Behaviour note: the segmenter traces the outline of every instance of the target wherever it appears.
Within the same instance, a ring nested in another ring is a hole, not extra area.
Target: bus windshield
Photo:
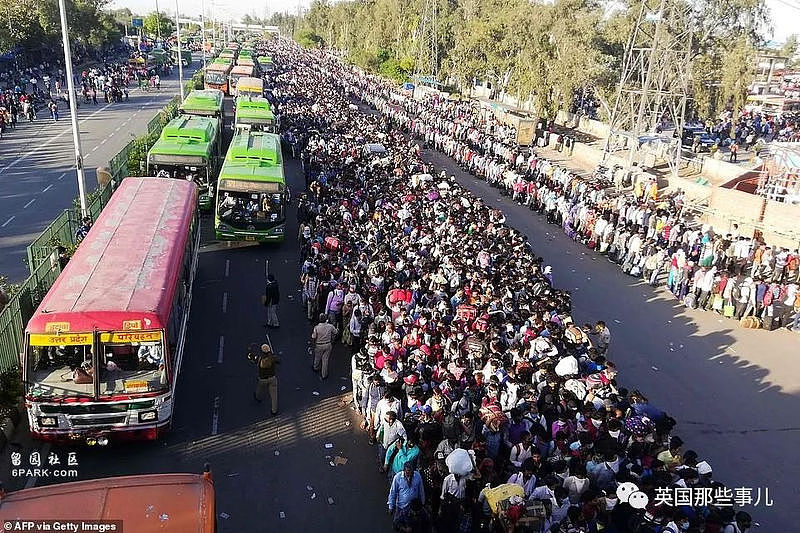
[[[227,81],[227,77],[225,72],[221,71],[211,70],[207,70],[205,73],[205,80],[207,83],[218,84],[223,84]]]
[[[278,189],[278,184],[270,183],[251,183],[227,179],[220,186],[219,194],[218,215],[220,220],[237,229],[247,229],[251,230],[268,229],[285,221],[284,193]],[[263,185],[273,186],[274,191],[264,190]]]
[[[93,334],[77,334],[69,337],[83,337],[75,340],[81,344],[55,344],[31,339],[27,360],[29,380],[26,384],[28,394],[35,397],[49,397],[53,398],[76,397],[94,397],[92,342]]]
[[[123,333],[101,334],[100,350],[101,358],[99,381],[99,391],[101,396],[121,394],[161,392],[166,390],[168,383],[164,354],[160,332],[138,332],[134,333]]]

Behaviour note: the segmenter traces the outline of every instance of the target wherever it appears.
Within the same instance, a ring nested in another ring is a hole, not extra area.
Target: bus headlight
[[[138,418],[140,423],[148,422],[152,422],[157,420],[157,411],[146,411],[138,413]]]
[[[58,427],[58,421],[57,417],[47,416],[48,417],[40,416],[38,418],[38,422],[41,427]]]
[[[284,232],[284,228],[282,227],[276,227],[278,228],[274,228],[273,233],[278,234],[283,234]]]

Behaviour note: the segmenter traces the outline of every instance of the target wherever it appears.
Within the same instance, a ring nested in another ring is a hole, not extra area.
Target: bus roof
[[[181,271],[187,236],[186,227],[191,223],[196,203],[196,185],[190,181],[158,178],[128,178],[123,181],[37,309],[27,326],[27,331],[33,333],[49,333],[56,327],[63,331],[81,332],[122,330],[124,322],[133,319],[141,320],[151,329],[166,327],[173,293]]]
[[[252,76],[254,69],[252,65],[237,65],[231,70],[231,74],[243,74],[247,76]]]
[[[236,101],[236,118],[274,119],[275,116],[271,109],[270,103],[266,98],[260,97],[239,96]]]
[[[233,61],[232,57],[217,57],[212,61],[212,65],[225,65],[230,66],[233,62]]]
[[[222,91],[215,89],[204,89],[200,90],[192,90],[178,109],[183,112],[200,111],[222,111],[224,94]]]
[[[270,64],[273,62],[270,56],[259,56],[257,59],[260,64]]]
[[[218,72],[226,74],[231,68],[231,63],[212,63],[207,66],[206,69],[207,72]]]
[[[226,160],[220,172],[218,180],[220,189],[226,189],[224,180],[229,179],[244,181],[259,182],[285,183],[284,171],[282,165],[260,165],[244,162]]]
[[[73,482],[27,489],[7,494],[0,499],[0,518],[3,522],[16,519],[24,520],[41,515],[45,509],[48,516],[64,520],[121,520],[125,528],[138,533],[213,533],[216,514],[213,483],[209,475],[185,474],[159,474],[119,477]]]
[[[217,127],[218,121],[207,117],[191,115],[182,115],[171,120],[162,130],[160,139],[171,139],[177,142],[183,142],[187,144],[208,143],[214,140],[217,134]]]
[[[275,134],[264,132],[249,132],[243,131],[236,134],[231,142],[226,161],[247,163],[253,165],[269,165],[274,166],[282,164],[280,137]]]
[[[236,65],[239,66],[244,66],[251,67],[255,66],[256,63],[254,62],[253,58],[249,56],[245,57],[240,56],[237,60]]]

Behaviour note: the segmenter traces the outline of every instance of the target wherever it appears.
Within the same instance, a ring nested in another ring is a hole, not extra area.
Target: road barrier
[[[81,222],[81,214],[78,199],[75,205],[59,214],[27,248],[27,260],[31,275],[14,289],[8,303],[0,312],[0,372],[19,366],[19,356],[22,350],[25,326],[77,247],[76,234]],[[108,161],[112,179],[106,186],[95,188],[88,196],[88,214],[94,221],[107,204],[120,182],[128,176],[145,174],[141,164],[146,158],[146,154],[166,124],[177,115],[180,98],[176,96],[148,123],[147,133],[130,142]],[[197,73],[185,86],[185,90],[197,82]],[[202,85],[202,72],[199,77]]]

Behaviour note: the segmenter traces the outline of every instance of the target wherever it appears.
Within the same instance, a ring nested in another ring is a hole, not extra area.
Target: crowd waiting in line
[[[675,421],[637,390],[622,386],[613,359],[612,333],[602,320],[581,324],[574,321],[570,294],[553,286],[551,269],[522,234],[505,224],[505,216],[468,192],[453,177],[437,173],[395,118],[361,112],[351,97],[358,95],[375,104],[376,92],[364,90],[376,81],[321,51],[306,51],[289,42],[277,39],[269,43],[278,68],[274,91],[285,131],[293,131],[311,187],[298,206],[302,301],[313,327],[314,367],[325,380],[334,345],[350,352],[354,406],[362,416],[365,436],[375,446],[378,470],[387,477],[387,505],[397,532],[487,532],[499,522],[518,531],[585,532],[748,532],[753,524],[748,513],[734,510],[732,498],[672,505],[656,497],[673,489],[708,488],[708,494],[731,495],[730,490],[715,480],[707,457],[688,448],[673,431]],[[651,504],[642,510],[618,499],[617,486],[629,481],[650,497]],[[381,143],[388,149],[384,158],[375,159],[362,151],[365,143]],[[499,154],[506,146],[480,134],[477,139]],[[514,495],[498,504],[497,491],[511,491]]]
[[[515,144],[513,127],[503,125],[471,102],[455,102],[433,96],[421,101],[409,98],[390,84],[374,76],[361,76],[353,69],[347,75],[351,95],[364,94],[367,102],[402,130],[452,158],[465,170],[497,187],[520,204],[546,216],[547,222],[560,226],[567,235],[619,265],[623,271],[655,286],[662,283],[688,307],[706,309],[737,320],[753,316],[742,325],[771,329],[784,327],[800,331],[800,251],[771,245],[758,238],[741,234],[736,223],[728,233],[717,232],[710,226],[695,223],[684,211],[685,195],[679,190],[668,196],[660,195],[655,180],[636,179],[628,191],[601,178],[579,176],[539,156],[532,150],[522,150]]]

